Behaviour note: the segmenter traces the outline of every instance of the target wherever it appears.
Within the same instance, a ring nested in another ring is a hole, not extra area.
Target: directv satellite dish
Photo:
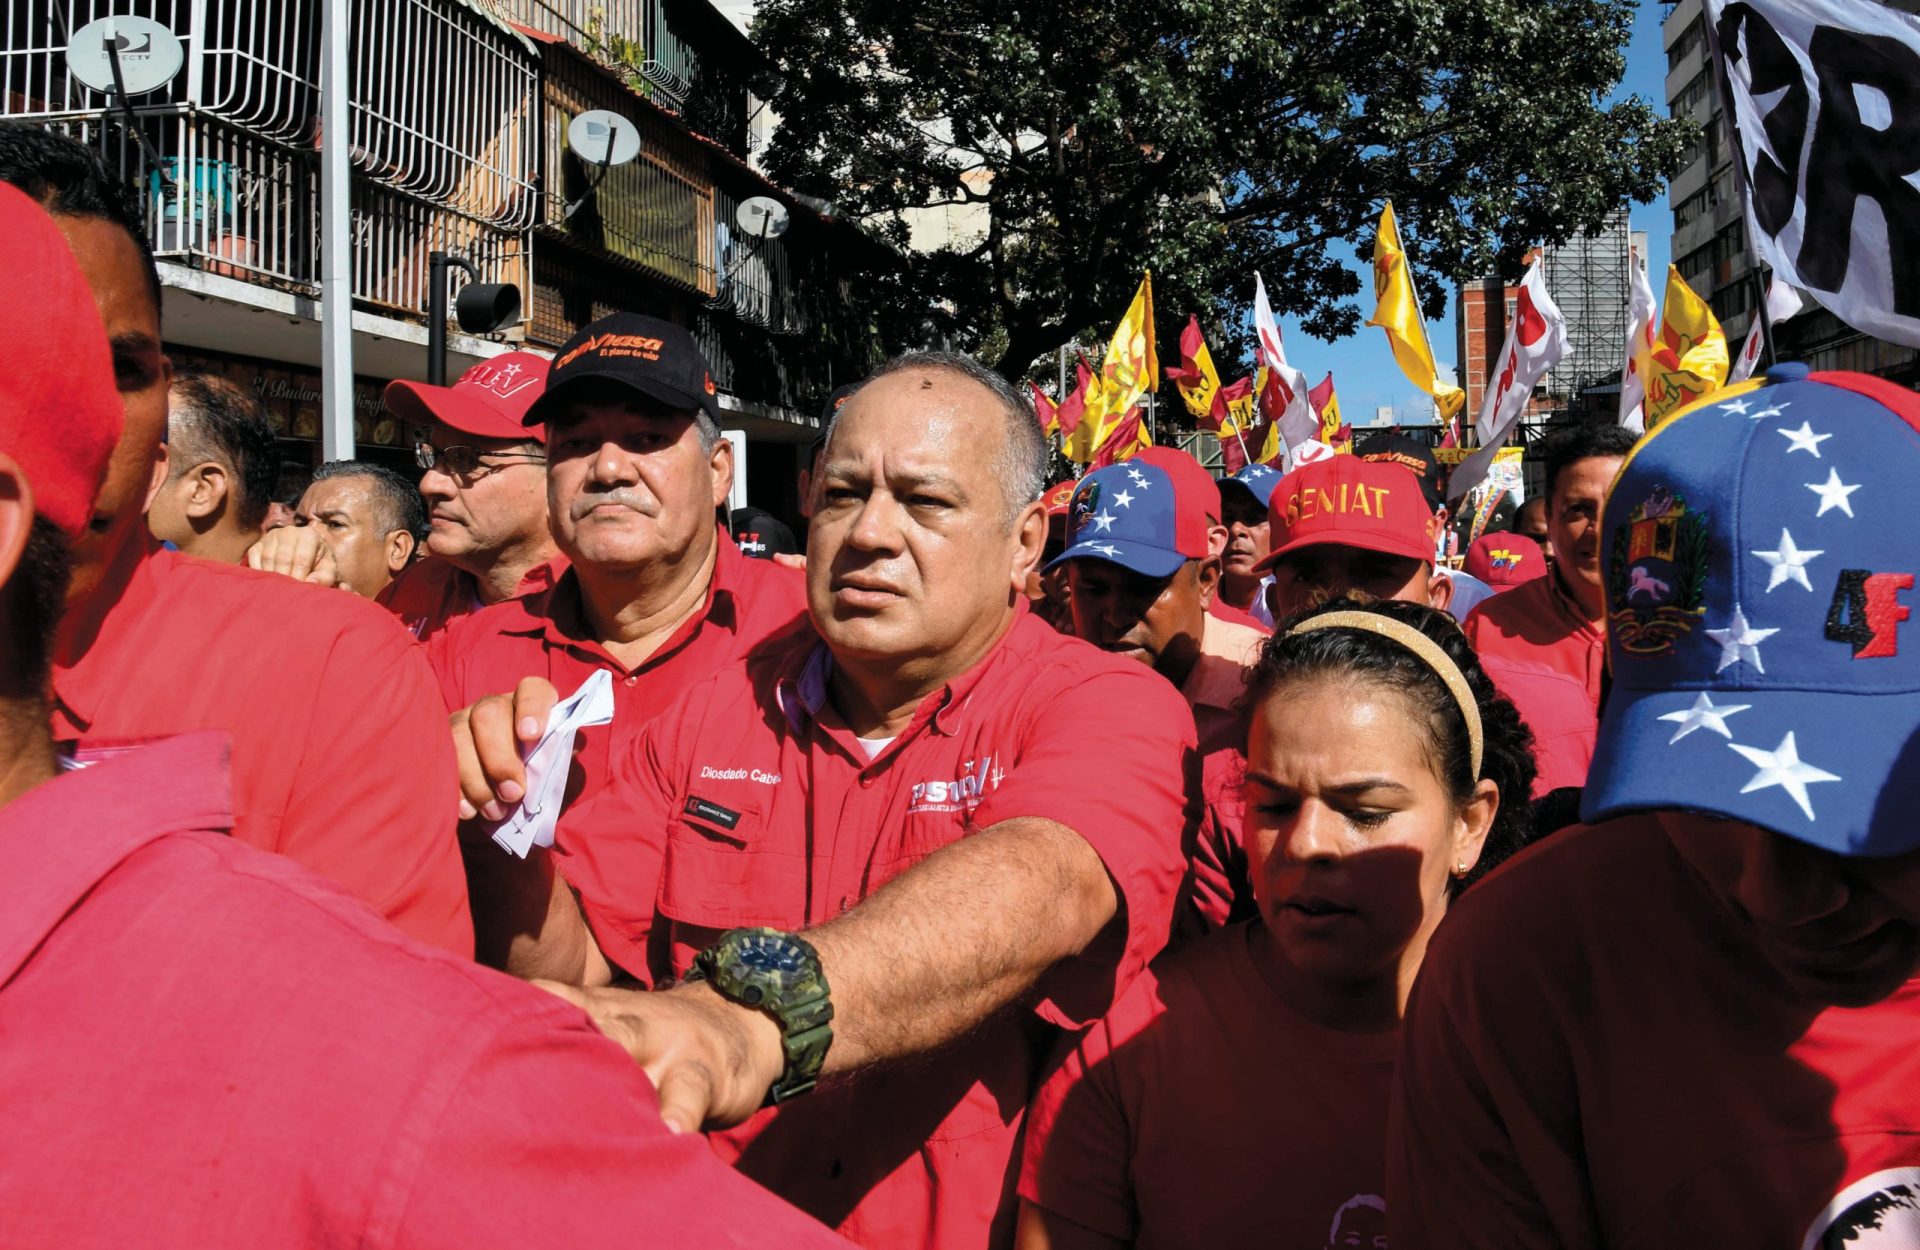
[[[143,95],[167,84],[178,74],[185,60],[181,42],[166,26],[145,17],[117,15],[98,19],[73,32],[65,55],[70,76],[95,92]]]
[[[740,202],[736,214],[736,222],[743,233],[751,237],[778,238],[786,231],[790,223],[789,210],[777,200],[764,196],[755,196]]]
[[[641,150],[641,134],[633,122],[609,110],[593,110],[578,115],[568,126],[567,135],[570,148],[584,163],[603,167],[624,165],[637,158]]]

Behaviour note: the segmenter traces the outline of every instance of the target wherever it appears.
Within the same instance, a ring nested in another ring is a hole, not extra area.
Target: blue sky
[[[1383,330],[1367,326],[1346,338],[1330,344],[1306,333],[1294,318],[1282,317],[1280,321],[1290,363],[1301,370],[1315,385],[1331,369],[1344,416],[1356,426],[1372,422],[1378,406],[1394,405],[1402,424],[1431,420],[1431,399],[1408,383],[1391,356]],[[1654,0],[1642,0],[1633,25],[1621,95],[1639,94],[1665,113],[1664,85],[1666,60],[1661,41],[1662,6]],[[1649,274],[1662,275],[1668,263],[1671,216],[1664,193],[1651,204],[1631,206],[1630,229],[1648,232]],[[1455,364],[1451,295],[1443,320],[1429,323],[1429,334],[1438,362]],[[1371,278],[1367,267],[1356,259],[1351,265],[1363,280],[1359,300],[1363,315],[1372,311]]]

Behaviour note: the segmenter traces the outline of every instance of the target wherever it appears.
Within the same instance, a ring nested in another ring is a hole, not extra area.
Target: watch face
[[[758,971],[780,974],[791,974],[800,971],[803,965],[801,953],[791,944],[781,939],[757,938],[742,946],[738,953],[739,962],[746,967]]]

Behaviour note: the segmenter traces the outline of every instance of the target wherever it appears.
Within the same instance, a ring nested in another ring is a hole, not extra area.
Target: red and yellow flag
[[[1087,418],[1063,450],[1071,460],[1087,463],[1149,389],[1158,389],[1160,378],[1153,323],[1151,273],[1146,272],[1136,294],[1114,331],[1094,389],[1090,390],[1086,410]]]
[[[1151,436],[1142,419],[1141,409],[1137,406],[1130,409],[1120,421],[1115,424],[1107,438],[1096,451],[1090,465],[1091,470],[1128,460],[1141,449],[1152,445]]]
[[[1337,397],[1332,376],[1330,371],[1323,381],[1308,391],[1309,402],[1319,420],[1319,440],[1331,446],[1335,434],[1342,424]]]
[[[1663,303],[1660,327],[1649,358],[1645,379],[1645,425],[1648,432],[1681,407],[1726,384],[1730,366],[1728,346],[1725,336],[1709,305],[1690,289],[1674,266],[1670,265]]]
[[[1037,384],[1029,382],[1036,418],[1042,431],[1049,436],[1058,433],[1059,426],[1058,407]]]
[[[1452,422],[1464,407],[1466,395],[1461,388],[1439,381],[1423,315],[1415,294],[1410,270],[1390,201],[1384,203],[1373,252],[1374,284],[1377,302],[1375,312],[1366,324],[1385,329],[1396,361],[1413,385],[1435,397],[1444,421]]]
[[[1192,316],[1182,333],[1180,342],[1181,362],[1178,367],[1167,369],[1167,374],[1176,384],[1188,411],[1196,418],[1203,429],[1218,430],[1220,414],[1216,412],[1215,399],[1221,389],[1220,379],[1205,342],[1196,316]]]

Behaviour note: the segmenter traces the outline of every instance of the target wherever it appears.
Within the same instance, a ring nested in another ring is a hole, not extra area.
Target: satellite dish
[[[641,134],[633,122],[610,110],[592,110],[576,116],[568,126],[567,135],[569,146],[579,159],[588,165],[615,166],[627,164],[637,158],[641,150]]]
[[[127,95],[145,94],[164,86],[178,74],[185,60],[181,42],[166,26],[148,18],[116,14],[98,19],[73,32],[65,55],[70,76],[92,90],[105,93],[119,91]],[[115,75],[116,52],[119,65],[119,84]]]
[[[766,196],[755,196],[740,202],[736,214],[736,221],[741,231],[748,236],[763,238],[778,238],[786,231],[790,223],[789,210],[777,200]]]

